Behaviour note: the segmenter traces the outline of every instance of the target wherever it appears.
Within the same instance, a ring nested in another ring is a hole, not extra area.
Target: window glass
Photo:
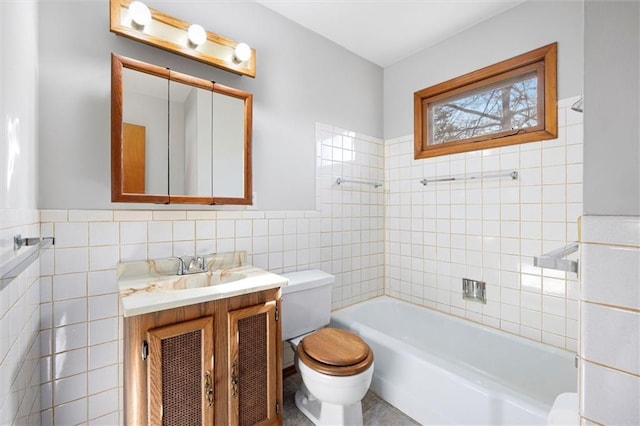
[[[508,81],[500,82],[488,87],[465,93],[453,98],[434,103],[429,106],[429,112],[431,125],[431,144],[437,144],[457,140],[468,139],[488,134],[534,127],[538,126],[537,87],[537,77],[535,71]]]

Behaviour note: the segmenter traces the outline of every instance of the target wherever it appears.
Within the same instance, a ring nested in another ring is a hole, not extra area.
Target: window
[[[414,93],[415,159],[424,158],[495,147],[556,138],[557,133],[556,79],[557,42]]]

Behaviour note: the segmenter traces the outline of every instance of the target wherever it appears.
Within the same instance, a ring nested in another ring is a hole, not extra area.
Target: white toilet
[[[363,425],[361,401],[370,386],[373,374],[373,353],[367,344],[358,336],[348,331],[324,326],[329,324],[331,308],[331,288],[335,277],[320,270],[310,270],[283,274],[289,281],[289,285],[282,288],[282,338],[291,344],[295,354],[295,365],[302,379],[302,383],[295,396],[296,406],[316,425]]]

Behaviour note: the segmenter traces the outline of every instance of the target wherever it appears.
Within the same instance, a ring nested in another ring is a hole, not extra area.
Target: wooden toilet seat
[[[352,376],[363,372],[369,368],[373,362],[373,353],[367,344],[357,335],[345,330],[328,327],[319,330],[305,337],[298,346],[296,352],[299,359],[306,365],[317,372],[333,376]]]

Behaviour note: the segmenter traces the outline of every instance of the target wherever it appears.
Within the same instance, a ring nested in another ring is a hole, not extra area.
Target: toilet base
[[[295,397],[295,403],[298,409],[317,426],[333,426],[338,425],[363,426],[362,406],[361,401],[348,405],[339,405],[320,401],[311,394],[303,383],[296,392]]]

